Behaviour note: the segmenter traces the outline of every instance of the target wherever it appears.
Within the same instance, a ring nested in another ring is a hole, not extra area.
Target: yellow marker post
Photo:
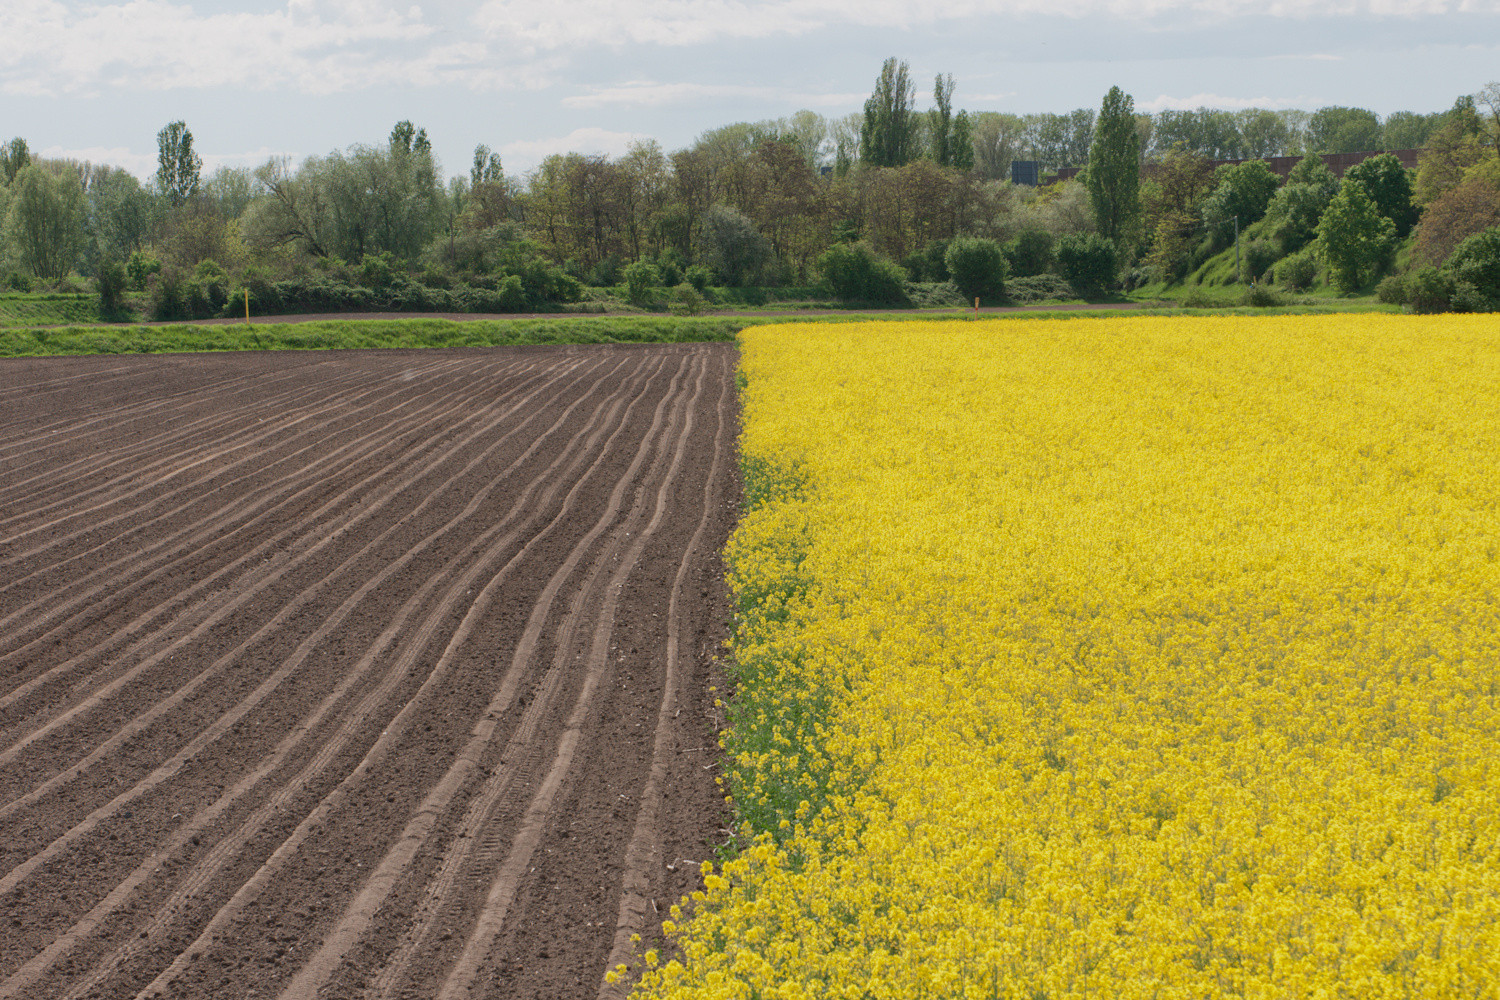
[[[248,287],[244,288],[245,306],[245,318],[248,325],[250,319],[249,310],[249,298]]]
[[[977,320],[979,316],[979,308],[980,300],[977,296],[974,303],[975,319]]]

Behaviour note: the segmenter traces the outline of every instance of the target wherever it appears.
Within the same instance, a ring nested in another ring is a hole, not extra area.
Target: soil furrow
[[[363,351],[0,361],[0,479],[27,503],[6,505],[12,533],[54,524],[0,550],[45,549],[5,569],[0,609],[0,828],[0,998],[367,997],[596,997],[630,918],[649,936],[654,905],[701,886],[689,859],[703,858],[723,818],[707,754],[714,741],[713,661],[728,615],[716,556],[734,516],[732,345],[633,346]]]

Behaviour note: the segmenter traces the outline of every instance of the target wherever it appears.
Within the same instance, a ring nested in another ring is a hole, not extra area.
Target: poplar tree
[[[1101,235],[1116,241],[1130,231],[1139,213],[1140,138],[1135,119],[1133,97],[1113,86],[1104,99],[1088,158],[1087,185],[1096,224]]]
[[[885,61],[872,96],[866,101],[860,133],[860,161],[876,166],[891,167],[902,166],[917,156],[919,140],[918,118],[914,108],[915,96],[908,65],[891,57]]]
[[[157,135],[158,147],[158,169],[156,177],[160,192],[167,197],[173,207],[179,206],[198,192],[202,162],[193,148],[193,137],[183,121],[179,120],[164,127]]]

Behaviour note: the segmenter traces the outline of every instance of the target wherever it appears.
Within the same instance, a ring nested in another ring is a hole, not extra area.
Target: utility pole
[[[1236,285],[1241,282],[1240,243],[1238,221],[1238,216],[1234,216],[1236,258],[1235,275]]]

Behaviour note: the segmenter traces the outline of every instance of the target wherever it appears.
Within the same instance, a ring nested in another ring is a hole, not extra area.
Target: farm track
[[[0,997],[592,997],[614,994],[602,977],[697,879],[696,867],[721,823],[710,753],[715,731],[710,676],[728,615],[717,559],[735,513],[733,348],[727,345],[656,346],[17,359],[0,363],[0,974]]]

